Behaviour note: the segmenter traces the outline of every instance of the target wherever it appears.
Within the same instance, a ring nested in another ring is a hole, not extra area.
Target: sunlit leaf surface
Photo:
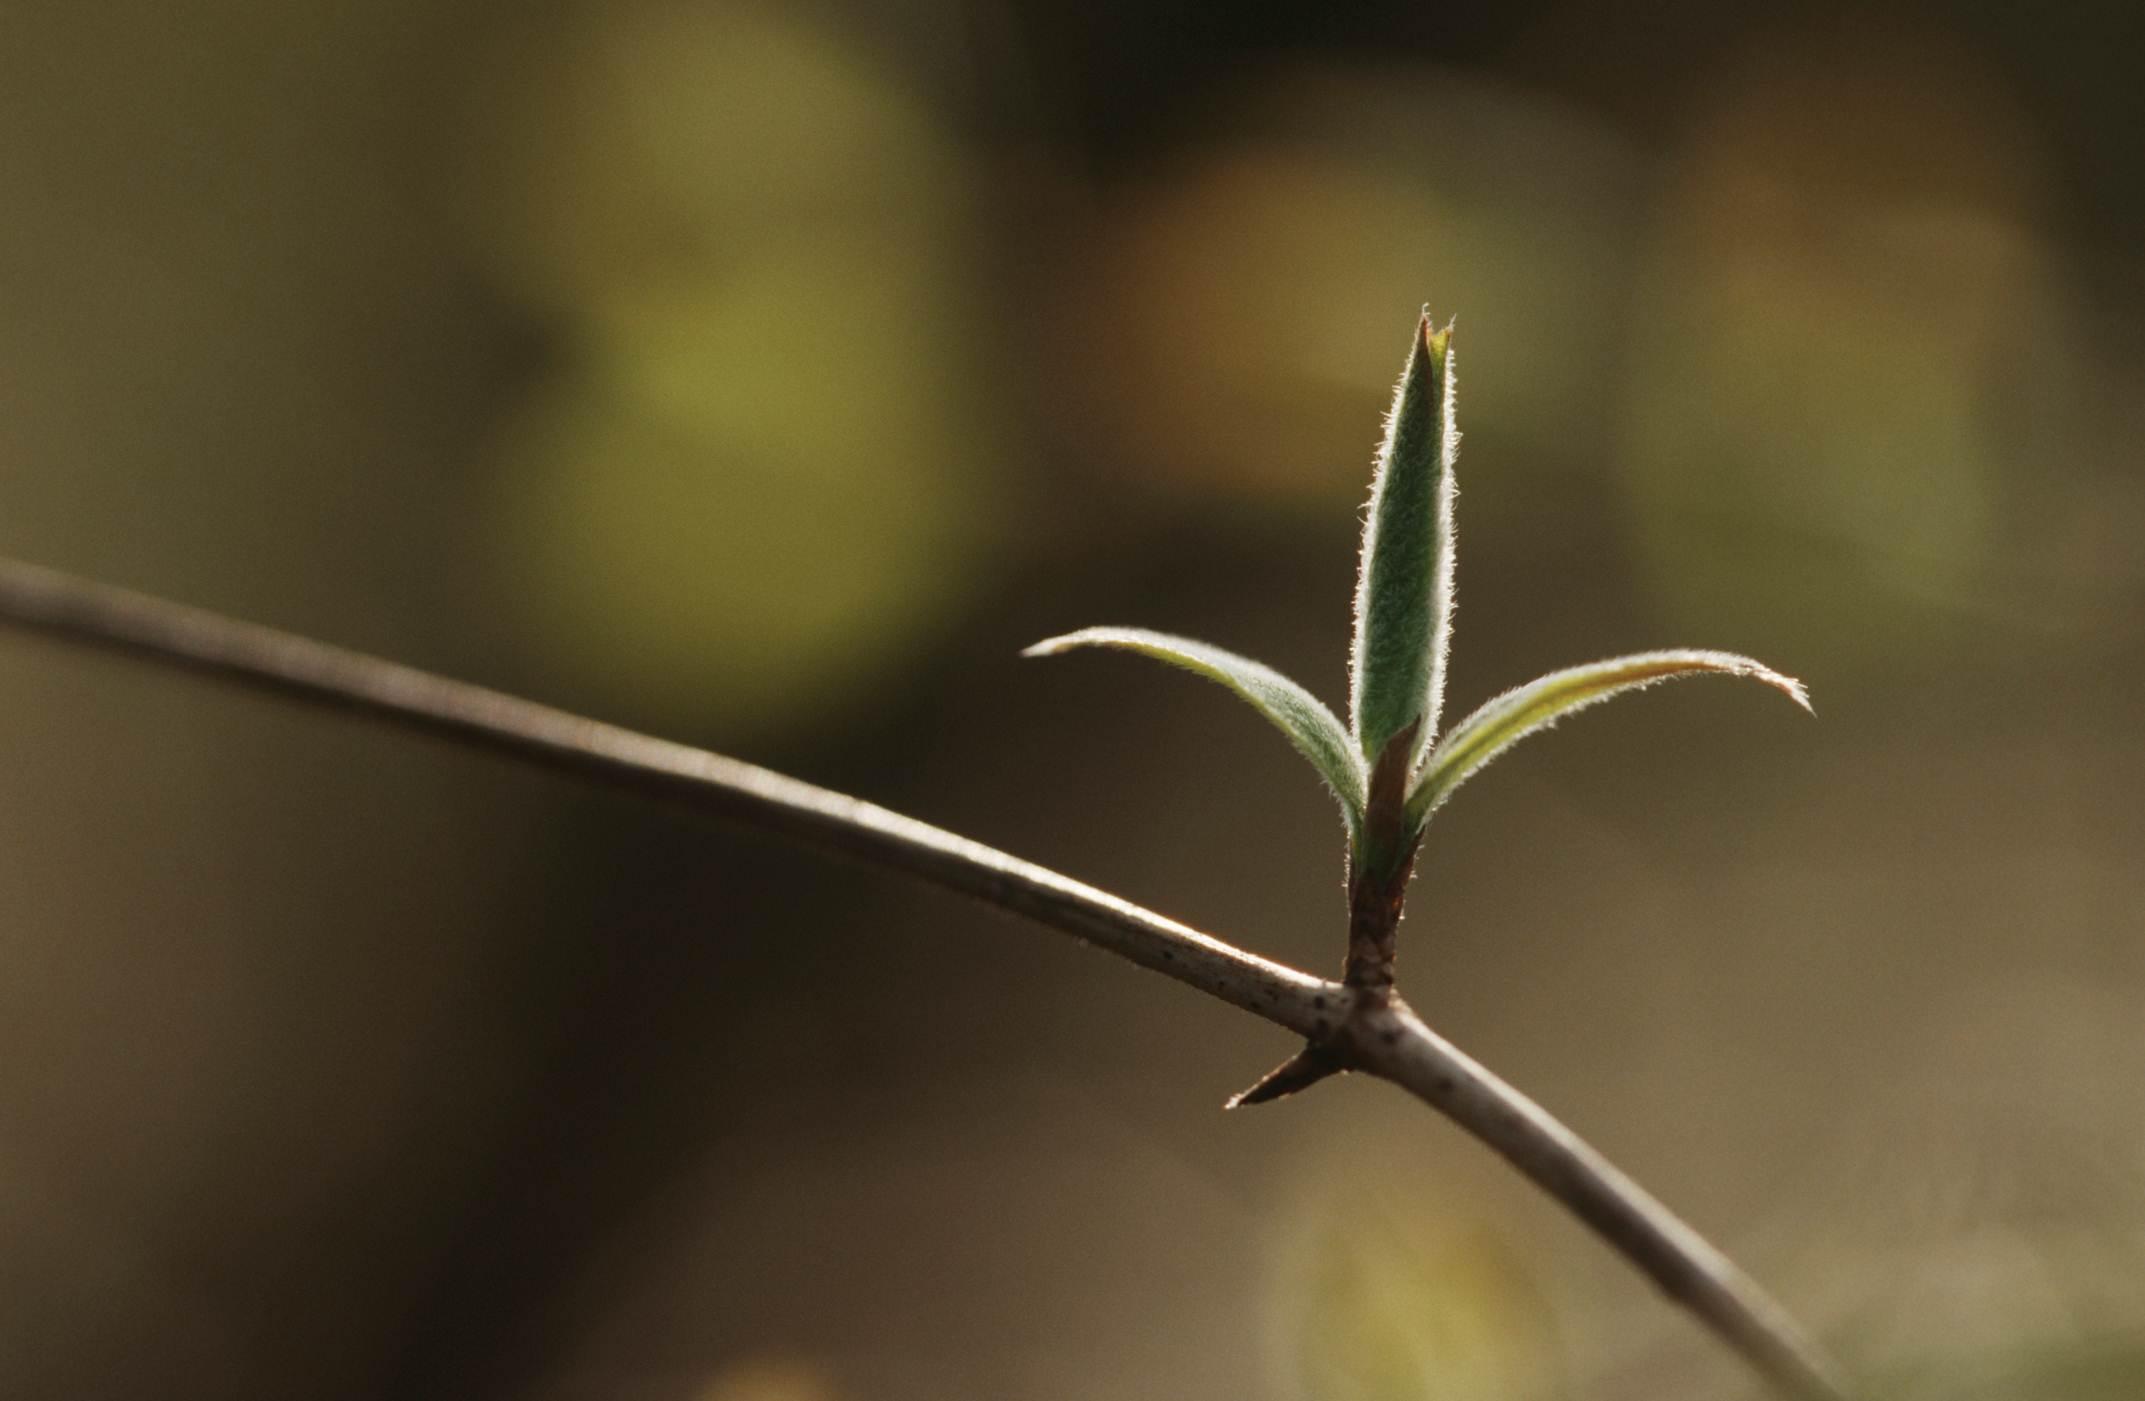
[[[1433,739],[1442,696],[1453,592],[1453,462],[1458,440],[1454,426],[1450,330],[1435,332],[1425,314],[1403,372],[1376,467],[1363,540],[1351,666],[1351,718],[1361,754],[1374,762],[1395,734],[1418,724],[1411,766]]]
[[[1333,713],[1304,687],[1262,664],[1204,643],[1142,629],[1113,627],[1095,627],[1039,642],[1023,652],[1030,657],[1050,656],[1079,647],[1103,647],[1140,653],[1210,678],[1236,692],[1286,735],[1292,745],[1312,763],[1341,802],[1347,820],[1353,832],[1364,802],[1364,773],[1347,732]]]
[[[1461,783],[1527,736],[1551,727],[1567,714],[1621,694],[1681,676],[1712,673],[1749,677],[1778,689],[1807,711],[1810,707],[1803,684],[1749,658],[1729,653],[1697,650],[1674,650],[1630,655],[1553,672],[1492,699],[1456,725],[1431,754],[1410,795],[1409,812],[1417,823],[1429,817]]]

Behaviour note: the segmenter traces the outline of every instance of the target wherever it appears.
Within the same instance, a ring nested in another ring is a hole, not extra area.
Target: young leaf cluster
[[[1462,783],[1521,741],[1583,707],[1675,677],[1712,673],[1747,677],[1774,687],[1808,710],[1802,684],[1747,657],[1717,651],[1669,650],[1624,656],[1558,671],[1497,696],[1443,732],[1439,732],[1454,596],[1455,399],[1452,328],[1436,329],[1426,312],[1418,324],[1377,454],[1362,542],[1354,621],[1347,725],[1302,685],[1259,663],[1207,644],[1136,628],[1093,627],[1037,643],[1023,655],[1043,656],[1087,646],[1133,651],[1198,673],[1229,687],[1278,728],[1319,773],[1340,803],[1349,841],[1351,879],[1359,909],[1365,889],[1380,894],[1396,920],[1402,890],[1427,821]]]

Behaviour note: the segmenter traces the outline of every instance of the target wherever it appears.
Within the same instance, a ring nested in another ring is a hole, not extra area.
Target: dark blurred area
[[[1043,861],[1290,962],[1331,972],[1342,942],[1339,827],[1313,776],[1252,716],[1211,686],[1110,657],[1023,664],[1022,644],[1083,623],[1134,622],[1213,638],[1342,697],[1356,514],[1416,307],[1458,317],[1462,492],[1456,706],[1553,667],[1668,644],[1746,650],[1810,682],[1817,723],[1751,688],[1691,684],[1584,716],[1473,783],[1434,824],[1403,943],[1403,986],[1431,1020],[1568,1120],[1765,1279],[1886,1397],[2115,1399],[2145,1394],[2145,756],[2136,698],[2145,680],[2145,10],[2135,6],[804,4],[37,0],[8,8],[0,78],[0,550],[342,642],[773,764]],[[1292,1048],[1271,1028],[983,908],[502,762],[18,637],[0,662],[0,1394],[25,1397],[1450,1401],[1747,1396],[1738,1366],[1544,1199],[1419,1106],[1364,1082],[1225,1117],[1219,1103]]]

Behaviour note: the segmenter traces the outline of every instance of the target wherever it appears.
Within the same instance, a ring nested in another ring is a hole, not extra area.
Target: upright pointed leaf
[[[1564,715],[1622,693],[1681,676],[1711,673],[1749,677],[1780,690],[1807,711],[1810,707],[1803,684],[1747,657],[1714,651],[1672,650],[1626,656],[1551,673],[1489,701],[1458,724],[1433,750],[1411,793],[1407,809],[1416,823],[1426,820],[1460,784],[1525,737],[1554,725]]]
[[[1351,664],[1351,719],[1358,750],[1369,763],[1380,757],[1392,736],[1419,722],[1409,764],[1410,771],[1434,740],[1442,698],[1453,594],[1453,461],[1457,450],[1450,331],[1435,331],[1424,314],[1397,390],[1376,466],[1363,539]]]
[[[1341,802],[1352,834],[1359,823],[1364,801],[1364,770],[1347,732],[1333,712],[1302,686],[1261,663],[1204,643],[1143,629],[1097,626],[1040,642],[1023,651],[1027,657],[1051,656],[1077,647],[1096,646],[1135,652],[1187,669],[1229,687],[1284,733],[1292,745],[1312,763]]]

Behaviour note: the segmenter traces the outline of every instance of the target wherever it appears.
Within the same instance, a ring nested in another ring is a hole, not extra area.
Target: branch
[[[1394,996],[1389,1006],[1366,1009],[1343,1030],[1356,1068],[1390,1081],[1448,1118],[1501,1156],[1584,1223],[1747,1360],[1784,1395],[1808,1401],[1844,1401],[1850,1394],[1844,1375],[1783,1307],[1731,1260],[1556,1118],[1425,1025],[1406,1004]]]
[[[1324,1059],[1386,1079],[1429,1104],[1514,1165],[1743,1356],[1785,1394],[1811,1401],[1845,1401],[1836,1371],[1774,1300],[1711,1245],[1550,1115],[1430,1030],[1396,996],[1362,1000],[1348,988],[1271,962],[1073,879],[872,804],[739,761],[305,638],[20,562],[0,560],[0,622],[190,670],[324,707],[348,711],[665,798],[924,879],[1065,932],[1308,1038],[1322,1076]]]
[[[347,710],[677,801],[925,879],[1056,928],[1308,1036],[1333,1029],[1322,1003],[1336,999],[1338,987],[1265,960],[1060,874],[872,804],[753,765],[305,638],[19,562],[0,560],[0,621],[199,672],[329,708]]]

